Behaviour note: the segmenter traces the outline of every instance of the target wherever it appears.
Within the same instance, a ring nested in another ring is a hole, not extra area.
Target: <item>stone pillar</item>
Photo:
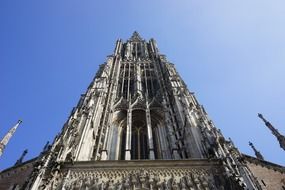
[[[169,118],[171,118],[171,117],[166,105],[165,104],[165,99],[163,103],[165,109],[164,114],[165,112],[165,126],[166,124],[168,138],[170,145],[171,150],[170,150],[172,154],[173,159],[181,159],[179,154],[178,152],[178,148],[176,142],[175,144],[176,140],[176,139],[174,135],[173,125]]]
[[[125,155],[125,160],[131,160],[131,137],[132,133],[131,135],[132,129],[132,110],[130,109],[128,109],[127,118],[127,122],[126,137]]]
[[[117,40],[115,49],[114,53],[115,55],[119,55],[121,51],[122,44],[122,40],[120,39],[118,40]]]
[[[137,76],[136,81],[137,79],[136,84],[137,92],[141,97],[142,95],[142,90],[141,75],[141,70],[140,65],[138,62],[136,65],[137,70],[136,68],[136,72]]]
[[[80,118],[79,124],[78,125],[78,129],[83,128],[82,132],[80,132],[78,133],[82,136],[80,136],[80,140],[78,144],[78,146],[74,155],[75,156],[75,160],[84,160],[82,159],[83,155],[82,154],[78,154],[81,152],[82,148],[83,141],[85,136],[85,133],[88,127],[86,126],[89,126],[88,122],[89,122],[91,118],[90,119],[90,115],[87,116],[86,114],[82,114]]]
[[[107,128],[104,136],[104,140],[103,149],[101,153],[101,160],[107,160],[108,156],[107,144],[109,137],[108,139],[109,134],[109,130],[110,126],[107,126]]]
[[[146,115],[147,131],[148,138],[149,154],[149,158],[150,160],[154,160],[155,158],[154,149],[153,140],[153,136],[151,122],[151,120],[150,111],[148,107],[146,111]]]
[[[161,155],[161,159],[171,159],[171,155],[170,151],[168,147],[169,147],[169,142],[167,141],[167,137],[166,132],[165,125],[164,125],[161,123],[159,123],[157,127],[157,131],[159,135],[158,134],[160,141]],[[158,148],[157,146],[156,148]]]

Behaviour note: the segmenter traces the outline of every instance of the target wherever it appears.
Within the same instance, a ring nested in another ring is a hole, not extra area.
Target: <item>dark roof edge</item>
[[[285,167],[271,162],[259,159],[256,158],[245,154],[243,154],[243,158],[244,157],[246,161],[253,163],[257,165],[261,165],[261,166],[269,168],[270,169],[274,169],[272,170],[278,171],[282,173],[285,173]]]
[[[0,170],[0,175],[5,172],[7,172],[14,169],[21,167],[34,161],[39,157],[34,157],[36,158],[33,158],[24,162],[20,164],[15,166],[15,165],[11,167],[5,169],[1,171]]]

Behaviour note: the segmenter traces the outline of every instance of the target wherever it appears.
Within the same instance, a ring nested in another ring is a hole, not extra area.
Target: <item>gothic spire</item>
[[[262,114],[258,113],[258,117],[262,119],[267,127],[269,128],[274,136],[276,136],[276,137],[279,142],[280,146],[284,151],[285,149],[285,137],[279,133],[279,131],[273,127],[273,125],[264,118]]]
[[[256,158],[261,159],[259,160],[264,160],[264,159],[261,153],[257,150],[253,144],[254,143],[249,142],[249,144],[253,150],[256,156]]]
[[[28,151],[29,150],[25,149],[22,154],[20,158],[16,161],[15,166],[16,166],[22,163],[25,156],[28,152]]]
[[[46,152],[49,148],[50,145],[49,144],[50,142],[48,140],[44,147],[42,152]]]
[[[17,120],[19,121],[14,125],[16,126],[12,127],[9,131],[4,137],[1,141],[0,144],[0,156],[2,155],[4,150],[10,139],[12,137],[16,130],[22,122],[21,120]]]
[[[134,31],[130,40],[135,41],[141,41],[142,39],[137,31]]]

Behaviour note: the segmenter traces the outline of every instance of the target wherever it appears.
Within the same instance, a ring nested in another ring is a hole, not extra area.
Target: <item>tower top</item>
[[[256,158],[261,159],[259,160],[264,160],[264,159],[262,155],[255,147],[252,142],[249,142],[249,144],[253,150],[256,156]]]
[[[279,131],[268,121],[264,118],[262,114],[258,113],[258,117],[262,119],[266,126],[271,130],[272,134],[276,137],[279,142],[280,146],[284,151],[285,149],[285,137],[279,133]]]
[[[142,41],[143,40],[140,35],[137,31],[134,31],[130,39],[130,40],[135,41]]]
[[[9,131],[4,137],[1,141],[0,144],[0,156],[2,155],[5,148],[11,138],[19,126],[22,122],[22,120],[18,120],[18,121]]]

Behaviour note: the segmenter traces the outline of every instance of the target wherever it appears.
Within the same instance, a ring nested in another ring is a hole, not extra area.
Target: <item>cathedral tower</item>
[[[46,147],[39,157],[34,160],[34,167],[29,178],[18,188],[35,190],[60,189],[158,189],[223,190],[261,189],[259,183],[245,164],[242,155],[230,140],[225,139],[209,118],[204,108],[198,102],[193,94],[189,91],[173,65],[165,57],[159,53],[157,45],[154,39],[147,41],[141,38],[138,33],[134,32],[131,38],[124,42],[120,38],[116,43],[113,55],[107,57],[106,63],[102,64],[93,80],[72,111],[62,130],[51,145]]]

